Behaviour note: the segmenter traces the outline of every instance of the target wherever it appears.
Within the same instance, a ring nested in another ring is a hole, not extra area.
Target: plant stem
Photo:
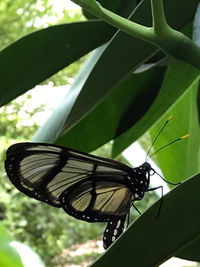
[[[154,45],[162,50],[168,55],[178,60],[182,61],[191,65],[195,67],[200,70],[200,47],[196,45],[193,41],[183,34],[171,28],[167,23],[164,12],[163,4],[163,0],[151,0],[152,8],[153,23],[153,27],[147,27],[131,21],[120,16],[104,8],[94,0],[72,0],[72,1],[99,18],[130,35],[142,40],[150,43]]]
[[[154,42],[154,39],[155,37],[152,30],[153,30],[152,27],[147,27],[134,22],[124,18],[104,8],[102,8],[103,13],[101,17],[104,20],[112,25],[129,34],[130,35],[148,42]]]
[[[91,6],[90,2],[93,2],[90,0],[71,0],[75,3],[79,5],[86,10],[90,12],[94,15],[108,23],[117,28],[135,37],[143,40],[149,42],[153,42],[154,36],[153,32],[151,27],[147,27],[134,22],[124,18],[106,9],[99,4],[94,6],[95,5]]]
[[[153,21],[153,28],[156,35],[160,35],[160,36],[170,29],[169,25],[167,23],[164,10],[163,4],[163,0],[151,0],[151,5]]]

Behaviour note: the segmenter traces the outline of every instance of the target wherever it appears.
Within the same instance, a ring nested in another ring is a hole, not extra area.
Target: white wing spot
[[[118,232],[116,228],[114,231],[114,236],[116,236]]]
[[[119,228],[121,224],[121,220],[119,220],[116,227],[118,229]]]
[[[114,242],[116,238],[115,237],[114,235],[112,238],[112,242]]]

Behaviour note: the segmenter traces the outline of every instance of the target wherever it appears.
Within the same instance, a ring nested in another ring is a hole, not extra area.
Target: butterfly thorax
[[[132,173],[130,177],[129,178],[129,187],[131,190],[133,194],[133,199],[136,200],[141,200],[144,196],[145,192],[148,190],[150,181],[150,172],[152,169],[150,164],[145,162],[140,166],[132,169]]]

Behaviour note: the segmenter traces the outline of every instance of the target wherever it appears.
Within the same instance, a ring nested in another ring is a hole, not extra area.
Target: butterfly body
[[[150,171],[154,171],[147,162],[136,168],[132,168],[115,160],[106,159],[60,146],[43,143],[20,143],[12,146],[7,150],[7,157],[5,163],[5,167],[8,175],[12,183],[21,191],[27,195],[50,205],[57,207],[61,207],[70,215],[78,219],[89,222],[108,222],[103,238],[104,244],[105,249],[123,232],[125,219],[130,210],[130,208],[134,201],[141,200],[144,196],[145,192],[149,191]]]

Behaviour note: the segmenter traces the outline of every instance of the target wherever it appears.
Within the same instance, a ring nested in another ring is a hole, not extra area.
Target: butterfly
[[[129,214],[131,206],[135,207],[134,202],[142,200],[146,192],[160,188],[162,191],[162,185],[155,188],[149,188],[150,181],[150,177],[156,173],[165,181],[171,184],[176,185],[167,181],[153,169],[147,160],[139,167],[133,168],[117,161],[92,155],[62,146],[45,143],[18,143],[9,147],[6,154],[5,168],[9,178],[16,188],[31,197],[46,203],[54,207],[63,208],[66,213],[80,220],[88,222],[107,222],[107,226],[103,235],[103,245],[106,250],[124,231],[124,223]],[[186,135],[173,141],[157,150],[157,152],[167,146],[189,136]],[[172,116],[166,122],[154,140],[152,146],[160,134]],[[147,154],[150,152],[151,146]]]
[[[5,166],[8,176],[17,189],[29,196],[55,207],[60,207],[64,209],[66,213],[80,220],[91,222],[106,222],[108,223],[103,236],[103,245],[105,249],[109,247],[114,240],[120,236],[123,231],[126,218],[131,206],[134,201],[141,200],[146,192],[153,189],[149,189],[150,175],[155,172],[147,162],[136,168],[132,168],[124,164],[114,160],[99,157],[61,146],[44,143],[19,143],[11,146],[7,151]]]

